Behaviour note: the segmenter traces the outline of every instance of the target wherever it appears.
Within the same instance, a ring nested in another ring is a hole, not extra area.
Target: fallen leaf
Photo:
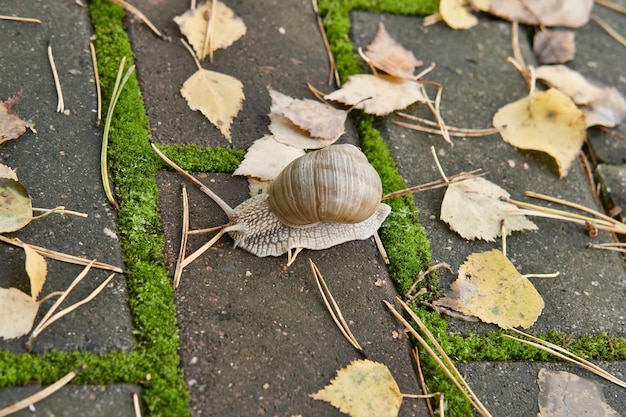
[[[249,148],[244,159],[233,174],[254,177],[263,180],[272,180],[277,176],[280,171],[292,161],[305,154],[304,150],[300,149],[277,142],[271,135],[267,135],[262,138],[255,141]]]
[[[0,233],[12,232],[20,229],[27,225],[32,219],[32,206],[30,198],[26,189],[20,182],[12,178],[0,178]]]
[[[606,86],[598,82],[589,80],[579,73],[563,65],[549,65],[536,68],[536,76],[547,84],[557,89],[572,99],[574,103],[580,106],[581,111],[585,114],[587,126],[601,125],[611,127],[620,123],[626,116],[626,100],[616,88]]]
[[[607,402],[602,392],[602,386],[597,382],[563,371],[551,371],[541,367],[539,371],[537,381],[539,388],[539,394],[538,398],[539,410],[537,417],[581,417],[586,416],[609,417],[621,417]]]
[[[4,102],[0,101],[0,144],[1,144],[9,140],[16,139],[25,133],[27,127],[26,122],[22,120],[11,112],[10,105],[16,100],[14,99]]]
[[[439,13],[446,24],[453,29],[468,29],[478,24],[478,19],[471,13],[471,9],[468,0],[441,0],[440,3]]]
[[[192,76],[187,79],[180,90],[183,97],[186,99],[189,106],[192,110],[200,110],[205,117],[220,130],[230,143],[231,141],[230,127],[234,118],[242,108],[242,104],[245,97],[243,91],[243,84],[234,77],[216,72],[203,69],[199,69]]]
[[[567,62],[573,60],[575,55],[575,45],[574,41],[575,35],[574,31],[557,30],[553,31],[543,30],[537,32],[534,37],[533,44],[533,48],[534,54],[540,64],[558,64]]]
[[[31,330],[38,311],[39,305],[32,297],[15,288],[0,288],[0,337],[7,339],[11,339],[23,336]]]
[[[47,276],[47,264],[45,258],[38,253],[28,244],[24,244],[23,247],[25,254],[25,268],[30,280],[31,292],[31,297],[35,300],[37,300]]]
[[[344,132],[344,127],[347,116],[347,112],[343,110],[333,108],[323,103],[316,101],[307,99],[303,100],[295,99],[281,110],[283,115],[300,128],[309,132],[312,137],[323,139],[329,141],[336,141]]]
[[[452,229],[467,240],[482,239],[493,242],[501,233],[501,222],[504,221],[508,235],[511,231],[528,230],[534,230],[538,227],[523,215],[514,214],[510,211],[518,209],[515,205],[508,203],[509,193],[497,185],[483,178],[477,177],[448,185],[441,206],[440,219],[449,224]]]
[[[346,367],[338,371],[336,376],[327,387],[309,396],[315,399],[328,402],[341,411],[353,417],[396,417],[402,401],[402,395],[397,384],[388,368],[383,364],[367,360],[354,360]]]
[[[414,78],[414,69],[423,65],[422,61],[416,59],[413,53],[404,47],[388,34],[382,22],[379,25],[378,32],[374,39],[366,48],[365,54],[374,67],[385,72],[390,75],[401,78],[410,79]]]
[[[18,178],[16,174],[15,170],[14,170],[8,166],[0,163],[0,178],[7,178],[12,179],[18,182]]]
[[[226,48],[246,34],[246,26],[242,19],[235,15],[235,13],[223,3],[219,1],[215,2],[216,11],[211,38],[209,45],[203,56],[204,45],[208,21],[211,11],[211,7],[212,1],[209,0],[203,5],[194,9],[190,9],[182,15],[174,17],[174,20],[178,25],[182,34],[186,37],[196,53],[199,59],[203,59],[214,51],[221,48]]]
[[[481,11],[489,13],[504,19],[530,25],[557,26],[571,27],[575,28],[584,26],[589,20],[594,0],[571,0],[567,1],[559,0],[509,0],[505,1],[497,0],[469,0],[473,7]]]
[[[585,116],[568,97],[557,89],[552,88],[548,90],[536,92],[524,98],[500,108],[493,117],[493,124],[499,131],[504,141],[518,148],[546,152],[556,160],[560,177],[564,177],[568,172],[574,159],[578,154],[586,138],[586,127]]]
[[[422,88],[418,82],[407,80],[385,75],[358,74],[350,76],[342,88],[324,96],[325,99],[336,101],[352,106],[367,113],[382,116],[386,115],[396,110],[403,109],[416,102],[426,102],[428,99],[424,95]]]
[[[447,307],[464,314],[477,317],[487,323],[493,323],[504,329],[520,326],[526,329],[532,325],[538,318],[544,306],[543,299],[529,280],[520,274],[512,263],[505,257],[501,251],[495,249],[488,252],[470,254],[465,263],[459,268],[458,279],[451,284],[452,295],[435,300],[433,304]]]

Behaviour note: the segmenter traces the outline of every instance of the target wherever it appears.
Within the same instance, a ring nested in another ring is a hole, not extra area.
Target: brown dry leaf
[[[497,111],[493,118],[493,126],[498,128],[504,141],[518,148],[546,152],[556,160],[560,178],[564,177],[568,172],[586,138],[586,124],[584,115],[569,98],[558,90],[552,88],[546,91],[539,91],[515,102],[506,105]]]
[[[453,294],[436,300],[433,304],[450,308],[466,315],[475,316],[487,323],[493,323],[502,328],[522,327],[526,329],[532,325],[538,318],[544,306],[543,299],[529,280],[520,274],[512,263],[505,257],[501,251],[495,249],[488,252],[476,253],[469,255],[465,263],[459,268],[457,280],[450,284]]]
[[[315,399],[328,402],[341,411],[353,417],[397,417],[402,400],[402,395],[397,384],[388,368],[383,364],[367,360],[354,360],[346,367],[338,371],[336,376],[327,387],[309,396]]]
[[[47,277],[47,264],[45,258],[36,251],[28,244],[24,244],[23,247],[25,254],[25,268],[30,280],[31,292],[31,297],[35,300],[37,300]]]
[[[242,108],[242,104],[245,97],[243,91],[243,84],[234,77],[216,72],[203,69],[199,69],[194,74],[185,81],[180,91],[183,96],[192,110],[200,110],[222,133],[231,143],[230,127],[234,118]]]
[[[15,179],[12,178],[0,177],[0,233],[12,232],[20,229],[27,225],[32,219],[32,205],[31,200],[25,187]]]
[[[347,112],[343,110],[333,108],[328,105],[317,101],[305,99],[303,100],[295,99],[282,109],[283,115],[300,128],[309,132],[312,137],[335,142],[344,132],[344,127],[347,116]]]
[[[27,127],[26,122],[21,119],[11,112],[10,106],[15,100],[15,98],[4,102],[0,101],[0,144],[1,144],[9,140],[16,139],[25,133]]]
[[[305,154],[304,150],[300,149],[277,142],[271,135],[267,135],[255,141],[249,148],[244,159],[232,175],[238,175],[254,177],[263,180],[273,180],[283,168],[295,159]]]
[[[471,13],[471,9],[468,0],[441,0],[439,12],[441,15],[445,23],[450,27],[454,29],[468,29],[478,24],[478,19]]]
[[[568,1],[558,0],[469,0],[473,7],[481,11],[486,12],[510,21],[517,21],[522,24],[552,26],[560,26],[576,28],[583,26],[588,22],[594,1],[592,0],[570,0]]]
[[[17,174],[16,176],[16,171],[11,168],[8,166],[0,163],[0,178],[7,178],[12,179],[16,181],[18,181]]]
[[[523,215],[510,213],[518,208],[507,202],[510,194],[497,185],[481,177],[450,184],[447,188],[441,206],[440,219],[449,224],[452,229],[464,238],[469,240],[480,239],[492,241],[501,234],[501,222],[504,221],[508,235],[511,231],[528,230],[536,230],[537,226]]]
[[[352,106],[367,113],[382,116],[386,115],[396,110],[403,109],[416,102],[427,102],[428,98],[424,95],[421,85],[417,82],[384,75],[357,74],[350,76],[342,88],[324,96],[325,99],[336,101]]]
[[[317,138],[312,138],[309,133],[284,116],[283,111],[296,100],[275,90],[270,89],[271,104],[269,117],[271,122],[269,128],[273,135],[275,140],[286,145],[302,149],[318,149],[329,145],[335,142],[336,138],[329,140]]]
[[[422,61],[416,59],[413,53],[404,47],[388,34],[382,22],[379,25],[379,30],[373,41],[367,47],[365,53],[371,64],[378,69],[383,71],[390,75],[401,78],[410,79],[414,78],[414,69],[423,65]]]
[[[609,87],[597,82],[588,80],[579,73],[563,65],[555,65],[551,66],[541,66],[536,69],[536,76],[550,86],[556,88],[574,101],[580,108],[585,115],[587,127],[597,125],[612,127],[620,123],[626,116],[626,101],[619,91],[613,87]]]
[[[186,37],[201,61],[203,59],[214,51],[221,48],[226,48],[246,34],[246,27],[242,19],[235,15],[234,12],[223,3],[218,0],[215,5],[216,13],[210,43],[210,47],[205,51],[205,55],[202,55],[205,39],[208,21],[211,11],[212,0],[208,0],[205,4],[194,9],[189,10],[182,15],[175,17],[174,20],[178,25],[182,34]]]
[[[545,30],[536,32],[533,42],[533,48],[534,54],[540,64],[558,64],[567,62],[573,60],[575,55],[575,45],[574,41],[575,35],[574,31],[556,30],[552,31]]]
[[[602,392],[602,386],[598,382],[583,378],[565,371],[553,371],[542,368],[539,370],[537,382],[539,387],[539,394],[538,398],[539,410],[537,417],[578,417],[586,416],[609,417],[621,417],[607,402]]]
[[[15,288],[0,288],[0,337],[7,339],[11,339],[23,336],[31,330],[39,308],[39,303],[30,296]]]

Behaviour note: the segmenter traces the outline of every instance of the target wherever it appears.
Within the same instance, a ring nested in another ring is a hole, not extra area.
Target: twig
[[[216,243],[225,233],[225,229],[221,229],[214,237],[197,250],[183,260],[181,264],[181,268],[184,268],[200,256]]]
[[[182,264],[185,256],[188,238],[189,222],[189,211],[188,196],[186,187],[183,183],[182,190],[183,213],[182,224],[182,229],[181,242],[174,275],[174,288],[178,287],[182,276],[183,268]]]
[[[386,265],[390,265],[390,260],[388,256],[382,241],[378,233],[379,232],[375,232],[373,236],[374,236],[375,243],[383,261]]]
[[[65,210],[65,206],[60,206],[52,209],[36,208],[32,208],[33,211],[37,211],[44,212],[44,214],[37,216],[33,216],[33,220],[42,218],[54,213],[59,214],[65,214],[72,215],[84,218],[87,218],[89,214],[69,210]]]
[[[626,244],[622,243],[610,243],[596,244],[589,242],[587,245],[587,247],[598,249],[606,250],[615,251],[622,253],[626,253]]]
[[[142,417],[142,414],[139,400],[139,396],[137,392],[133,392],[132,394],[133,404],[134,409],[135,417]]]
[[[448,135],[451,137],[481,137],[490,135],[498,133],[500,131],[496,128],[480,129],[466,129],[454,128],[457,130],[453,130],[449,128]],[[392,123],[396,124],[396,125],[426,133],[437,134],[441,135],[441,129],[435,129],[422,126],[415,124],[408,123],[396,120],[392,120]]]
[[[10,406],[0,410],[0,417],[4,417],[26,408],[27,408],[31,405],[48,397],[70,382],[79,372],[85,369],[88,365],[84,364],[70,372],[56,382],[41,390],[15,403]]]
[[[436,66],[437,65],[433,62],[430,66],[426,68],[412,78],[416,81],[418,80],[433,70]]]
[[[58,98],[56,112],[63,112],[65,111],[63,95],[59,78],[52,51],[51,41],[49,43],[47,48],[49,61],[52,71],[56,89]]]
[[[599,212],[581,205],[557,198],[542,194],[533,192],[528,190],[525,194],[526,195],[533,198],[540,199],[562,205],[576,209],[593,215],[605,220],[611,224],[615,223],[619,223],[614,219]]]
[[[100,126],[102,117],[102,102],[101,85],[98,68],[97,57],[95,49],[93,42],[90,42],[90,50],[92,59],[92,63],[94,71],[94,77],[96,86],[97,110],[97,119],[96,126]]]
[[[324,27],[324,25],[320,15],[317,0],[311,0],[314,12],[315,12],[317,23],[323,42],[327,55],[329,63],[329,72],[328,85],[331,85],[334,77],[337,86],[339,87],[341,83],[338,71],[336,65]]]
[[[607,23],[595,15],[591,15],[591,20],[598,24],[601,28],[607,32],[607,34],[619,43],[624,47],[626,47],[626,39],[622,36]]]
[[[208,228],[202,229],[189,230],[187,231],[187,235],[196,235],[201,234],[212,233],[218,231],[223,228],[227,226],[228,225],[219,225],[221,226],[216,226]]]
[[[211,45],[216,12],[216,0],[212,0],[210,11],[209,20],[208,18],[203,45],[200,58],[204,58],[206,55],[207,48],[209,48],[210,62],[213,62],[213,49],[212,45]]]
[[[442,117],[440,113],[440,101],[443,88],[442,86],[435,83],[427,83],[437,86],[437,92],[435,100],[435,106],[430,100],[425,88],[425,82],[420,83],[420,88],[423,94],[426,98],[425,102],[435,117],[438,123],[442,136],[447,143],[453,146],[447,127],[444,122]]]
[[[421,366],[421,362],[419,358],[419,349],[416,345],[411,352],[416,366],[417,372],[418,381],[421,389],[423,393],[428,394],[428,390],[423,373]],[[434,417],[434,411],[430,402],[430,401],[426,400],[425,402],[431,417]]]
[[[605,0],[595,0],[595,3],[599,5],[622,14],[626,14],[626,8],[620,6],[609,1]]]
[[[411,299],[411,294],[415,289],[418,283],[422,281],[425,276],[438,269],[443,268],[448,269],[452,274],[452,270],[450,265],[444,262],[440,262],[430,267],[424,271],[421,271],[415,279],[411,286],[404,295],[407,298]]]
[[[130,13],[135,15],[155,33],[159,38],[163,38],[163,35],[161,33],[149,20],[140,10],[128,3],[122,0],[109,0],[113,3],[121,7],[130,12]]]
[[[477,169],[466,173],[462,173],[449,177],[447,183],[441,179],[418,185],[395,191],[382,196],[381,200],[383,201],[391,198],[398,197],[419,192],[432,190],[448,186],[449,184],[464,181],[469,179],[481,177],[487,175],[487,173],[483,173],[476,175],[473,174],[481,170]]]
[[[0,15],[0,20],[17,21],[27,23],[35,23],[42,24],[41,20],[34,18],[18,17],[10,16]]]
[[[449,183],[450,181],[445,174],[445,173],[438,159],[435,148],[434,146],[431,146],[430,150],[439,173],[441,176],[445,183]]]
[[[323,300],[333,320],[345,338],[356,350],[364,356],[367,356],[355,337],[352,333],[340,310],[324,280],[322,275],[317,267],[309,257],[309,265],[314,277]]]
[[[485,136],[491,134],[495,134],[499,132],[499,131],[496,127],[481,129],[460,128],[451,126],[447,126],[448,131],[451,136]],[[413,120],[428,126],[435,127],[439,125],[435,122],[416,116],[402,112],[395,112],[398,116]],[[407,127],[414,128],[411,126],[418,126],[416,125],[409,125]],[[438,129],[437,132],[430,132],[433,133],[441,133]],[[402,125],[404,124],[396,123]]]
[[[65,262],[84,266],[93,263],[93,267],[98,269],[107,270],[124,274],[126,273],[122,268],[100,262],[94,262],[87,259],[51,250],[30,244],[27,245],[41,255],[49,258]],[[0,241],[22,248],[26,244],[16,238],[12,239],[2,235],[0,235]]]

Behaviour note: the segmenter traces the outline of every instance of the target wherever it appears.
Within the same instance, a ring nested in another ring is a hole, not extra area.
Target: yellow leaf
[[[470,7],[467,0],[440,0],[440,13],[445,23],[450,27],[454,29],[468,29],[478,24],[478,20],[470,11]]]
[[[454,296],[446,296],[437,300],[433,304],[447,307],[467,315],[475,316],[488,323],[494,323],[503,328],[519,327],[528,328],[537,320],[544,306],[543,299],[529,280],[520,274],[512,263],[497,249],[488,252],[469,254],[465,263],[459,268],[458,279],[450,285]]]
[[[493,125],[498,128],[504,141],[518,148],[546,152],[556,160],[560,177],[566,176],[586,138],[586,127],[585,116],[567,96],[552,87],[551,90],[536,92],[524,98],[499,109],[493,118]]]
[[[203,69],[199,69],[191,77],[186,80],[181,89],[181,93],[192,110],[200,110],[222,133],[231,143],[230,127],[234,118],[241,109],[244,98],[243,87],[242,83],[235,78],[227,75],[216,72]]]
[[[346,367],[338,371],[336,376],[329,385],[316,393],[310,394],[312,398],[328,402],[343,412],[353,417],[396,417],[402,401],[402,395],[397,384],[388,368],[383,364],[367,360],[355,360]]]
[[[0,337],[7,339],[11,339],[23,336],[31,330],[38,311],[39,305],[32,297],[15,288],[0,288]]]
[[[210,46],[203,56],[204,45],[212,1],[209,0],[203,5],[194,9],[190,9],[182,15],[175,17],[174,20],[178,25],[182,34],[186,36],[195,51],[200,61],[217,49],[226,48],[246,34],[246,27],[242,19],[235,15],[233,11],[221,2],[217,1],[212,33],[211,39],[209,43]]]
[[[25,268],[30,280],[32,298],[36,300],[40,293],[47,276],[47,264],[45,258],[38,253],[28,244],[24,244],[23,248],[26,256],[25,264]]]

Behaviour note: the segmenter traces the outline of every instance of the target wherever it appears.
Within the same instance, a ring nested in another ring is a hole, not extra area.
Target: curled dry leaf
[[[583,75],[563,65],[555,65],[553,66],[541,66],[536,69],[536,76],[550,86],[554,87],[573,100],[580,108],[585,115],[587,126],[601,125],[611,127],[620,123],[626,116],[626,100],[616,88],[606,86],[600,83],[586,79]]]
[[[31,200],[25,187],[15,179],[13,172],[13,177],[0,177],[0,233],[12,232],[20,229],[27,225],[32,219],[32,205]],[[4,173],[7,170],[3,169]]]
[[[534,37],[533,44],[533,48],[534,54],[540,64],[558,64],[567,62],[573,60],[575,55],[575,45],[574,41],[575,35],[574,31],[557,30],[553,31],[543,30],[537,32]]]
[[[572,0],[568,1],[558,0],[509,0],[505,1],[497,0],[469,0],[473,7],[481,11],[489,13],[504,19],[530,25],[559,26],[577,28],[585,25],[589,20],[594,0]]]
[[[15,98],[4,102],[0,101],[0,144],[9,140],[16,139],[25,133],[27,125],[26,122],[21,119],[11,112],[10,106],[15,100]]]
[[[209,0],[203,5],[194,9],[190,9],[182,15],[175,17],[174,20],[178,25],[182,34],[186,37],[196,53],[199,59],[203,59],[217,49],[226,48],[246,34],[246,27],[242,19],[235,15],[235,13],[223,3],[219,1],[214,2],[216,8],[210,45],[202,56],[209,17],[211,13],[211,5],[213,2]]]
[[[414,69],[423,65],[422,61],[416,59],[413,53],[404,47],[388,34],[382,22],[379,25],[379,30],[373,41],[366,47],[366,54],[370,64],[390,75],[401,78],[410,79],[414,78]]]
[[[283,115],[299,127],[309,132],[310,136],[328,141],[336,141],[344,132],[344,127],[347,116],[347,112],[343,110],[333,108],[326,104],[317,101],[305,99],[304,100],[296,99],[282,109]]]
[[[234,118],[242,108],[242,104],[245,97],[243,91],[243,84],[234,77],[216,72],[207,70],[200,68],[190,77],[186,80],[181,89],[181,93],[192,110],[198,110],[214,124],[231,143],[232,141],[230,131],[231,124]]]
[[[300,149],[277,142],[271,135],[267,135],[262,138],[255,141],[249,148],[244,159],[233,174],[254,177],[263,180],[272,180],[277,176],[280,171],[292,161],[305,154],[304,150]]]
[[[342,88],[324,96],[324,98],[350,105],[367,113],[383,116],[397,110],[403,109],[416,102],[427,102],[428,98],[424,94],[421,85],[417,82],[384,75],[357,74],[350,76]]]
[[[386,365],[367,360],[354,360],[346,367],[338,371],[336,376],[327,387],[309,396],[315,399],[328,402],[341,411],[353,417],[367,417],[371,416],[384,417],[397,417],[402,400],[402,395],[396,382]]]
[[[482,239],[493,242],[501,233],[501,222],[504,221],[507,231],[534,230],[538,227],[523,215],[511,213],[517,207],[507,202],[510,195],[506,191],[497,185],[481,177],[477,177],[448,185],[441,206],[440,219],[449,224],[451,228],[464,238],[469,240]]]
[[[539,371],[537,381],[539,388],[538,404],[540,409],[536,417],[560,417],[583,416],[619,417],[620,415],[607,403],[602,391],[602,386],[598,382],[583,378],[565,371],[553,371],[542,368]]]
[[[556,160],[560,177],[564,177],[568,172],[586,138],[586,129],[585,116],[568,97],[558,90],[552,88],[546,91],[536,92],[522,99],[504,106],[496,112],[493,118],[493,126],[498,128],[504,141],[518,148],[546,152]]]
[[[495,249],[488,252],[469,254],[465,263],[459,268],[457,280],[451,284],[452,294],[436,300],[432,304],[447,307],[464,314],[477,317],[487,323],[493,323],[502,328],[521,327],[528,328],[537,320],[544,306],[543,299],[529,280],[520,274],[512,263],[505,257],[501,251]]]
[[[39,303],[30,296],[15,288],[0,288],[0,337],[7,339],[11,339],[20,337],[26,334],[31,330],[39,308]]]
[[[31,291],[31,297],[36,300],[41,292],[47,276],[47,264],[45,258],[36,251],[29,244],[24,244],[23,248],[25,253],[25,268],[30,281]]]
[[[439,12],[445,23],[450,27],[454,29],[468,29],[478,24],[478,19],[471,13],[471,9],[468,0],[441,0]]]

